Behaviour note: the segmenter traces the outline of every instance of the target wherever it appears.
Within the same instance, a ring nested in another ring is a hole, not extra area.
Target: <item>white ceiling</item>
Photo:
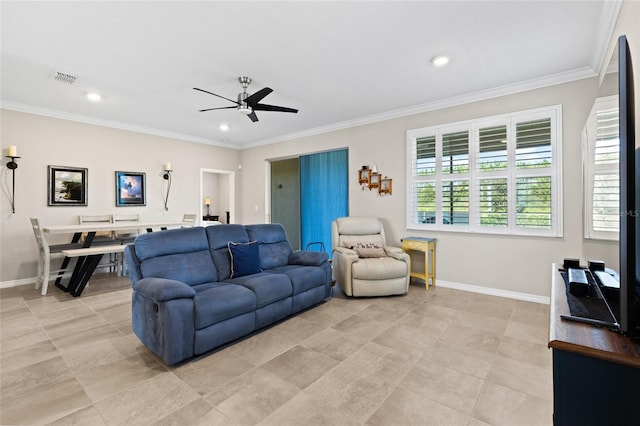
[[[241,148],[439,107],[586,77],[598,73],[619,8],[618,1],[349,1],[329,2],[295,1],[103,2],[55,2],[1,1],[1,95],[2,107],[225,146]],[[257,112],[260,122],[253,123],[236,109],[198,113],[199,109],[232,105],[227,101],[191,89],[197,87],[234,99],[242,88],[236,79],[243,74],[253,78],[249,94],[266,86],[275,90],[261,102],[300,109],[298,113]],[[445,68],[434,68],[429,59],[442,53],[452,57]],[[58,71],[79,77],[71,86],[52,79]],[[92,90],[100,93],[104,99],[98,103],[89,102],[84,95]],[[224,122],[232,128],[224,133],[217,127]]]

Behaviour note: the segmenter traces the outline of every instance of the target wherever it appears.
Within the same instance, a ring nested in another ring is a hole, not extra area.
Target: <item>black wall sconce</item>
[[[10,198],[12,210],[12,214],[15,214],[15,170],[19,167],[15,160],[22,157],[17,156],[17,148],[14,144],[8,147],[8,155],[5,157],[10,158],[10,161],[6,163],[7,168],[11,170],[12,174],[12,190]]]
[[[168,201],[171,185],[172,174],[173,170],[171,168],[171,164],[172,163],[168,162],[164,164],[163,169],[163,178],[168,181],[166,191],[164,203],[165,211],[168,211]]]

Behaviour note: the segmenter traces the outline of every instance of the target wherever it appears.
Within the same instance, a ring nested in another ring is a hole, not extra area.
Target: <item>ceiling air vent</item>
[[[57,72],[54,78],[55,80],[69,85],[74,83],[77,78],[77,77],[72,75],[60,72]]]

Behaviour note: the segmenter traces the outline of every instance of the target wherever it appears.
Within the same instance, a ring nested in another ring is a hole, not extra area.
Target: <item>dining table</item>
[[[76,297],[80,295],[95,271],[103,255],[109,253],[123,252],[115,246],[122,245],[115,239],[113,245],[92,245],[96,233],[108,231],[135,231],[146,230],[146,232],[161,231],[171,228],[189,227],[193,226],[193,222],[175,221],[158,221],[156,222],[127,222],[105,223],[91,223],[59,225],[42,225],[43,234],[73,234],[71,243],[78,243],[84,233],[85,237],[80,249],[70,250],[65,254],[59,275],[55,282],[56,287]],[[77,259],[75,266],[68,284],[64,286],[61,281],[72,257]]]

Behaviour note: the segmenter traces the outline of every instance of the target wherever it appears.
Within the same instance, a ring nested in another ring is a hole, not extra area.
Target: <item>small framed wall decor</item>
[[[380,185],[378,191],[380,195],[392,194],[392,179],[387,177],[380,179]]]
[[[58,166],[48,166],[48,206],[87,206],[87,192],[88,172],[88,168],[82,168]]]
[[[369,187],[370,190],[379,188],[380,184],[381,175],[379,173],[373,172],[372,172],[370,176]]]
[[[363,166],[358,172],[358,183],[361,185],[365,186],[369,185],[370,178],[371,174],[371,169],[368,168],[368,166]]]
[[[144,172],[133,172],[115,171],[116,195],[116,207],[127,206],[146,206],[146,177]]]

